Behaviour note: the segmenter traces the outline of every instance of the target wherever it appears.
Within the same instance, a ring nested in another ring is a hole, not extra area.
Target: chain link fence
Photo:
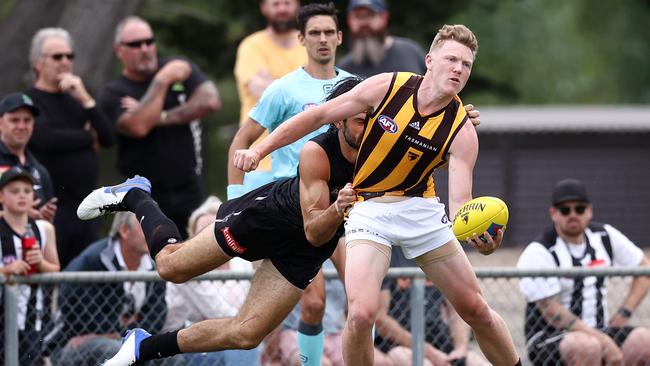
[[[10,284],[1,276],[3,311],[3,365],[95,365],[116,352],[120,345],[120,337],[129,328],[142,327],[154,333],[175,329],[200,320],[202,310],[207,318],[215,315],[232,316],[245,295],[252,272],[242,271],[217,271],[198,278],[201,282],[193,281],[180,291],[165,283],[153,272],[83,272],[15,277]],[[445,352],[453,350],[451,335],[453,314],[439,292],[425,281],[419,268],[390,269],[384,285],[388,313],[396,322],[413,332],[413,348],[407,357],[416,365],[425,364],[427,351],[422,340]],[[477,272],[487,301],[505,319],[523,363],[528,365],[524,328],[526,301],[519,291],[518,277],[568,277],[603,276],[608,278],[607,302],[610,314],[614,314],[623,302],[633,276],[650,275],[650,269],[583,269],[523,271],[512,268],[478,268]],[[269,337],[259,348],[249,351],[235,351],[224,357],[225,352],[196,355],[181,355],[149,365],[252,365],[261,360],[264,365],[288,365],[297,360],[278,354],[287,351],[286,345]],[[330,341],[326,341],[327,357],[333,366],[340,364],[340,340],[335,331],[342,329],[345,316],[344,310],[325,319],[325,328],[334,330]],[[378,354],[398,365],[405,364],[390,357],[398,345],[379,320],[375,342]],[[650,325],[650,307],[646,299],[637,309],[630,320],[632,325]],[[475,357],[466,364],[485,364],[474,340],[469,345]],[[336,278],[336,271],[327,270],[327,279]],[[290,329],[287,320],[277,333]],[[197,303],[191,293],[200,295]],[[169,293],[176,291],[176,301]],[[335,286],[328,280],[327,288]]]

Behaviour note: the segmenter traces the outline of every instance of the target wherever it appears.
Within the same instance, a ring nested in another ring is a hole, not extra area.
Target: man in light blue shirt
[[[267,128],[271,132],[287,119],[305,110],[324,102],[327,95],[337,82],[353,75],[335,67],[335,53],[342,40],[342,33],[339,29],[335,9],[321,4],[318,6],[305,5],[299,10],[298,19],[300,29],[299,40],[308,53],[308,63],[272,83],[265,91],[257,104],[251,111],[247,120],[239,129],[230,147],[228,170],[228,199],[235,198],[255,188],[277,179],[296,175],[299,152],[305,142],[319,134],[326,131],[327,127],[316,131],[295,142],[272,153],[272,174],[255,173],[245,175],[232,164],[232,157],[235,150],[248,148]]]

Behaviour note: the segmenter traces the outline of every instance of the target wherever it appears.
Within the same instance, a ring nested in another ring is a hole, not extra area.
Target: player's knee
[[[310,324],[315,324],[320,323],[323,317],[325,308],[325,300],[319,296],[303,296],[303,298],[301,301],[301,319],[306,322]]]
[[[491,309],[485,300],[479,293],[474,296],[465,298],[458,303],[455,308],[460,317],[472,327],[479,326],[488,326],[494,322],[492,311]]]
[[[349,310],[347,322],[348,322],[348,327],[355,331],[358,331],[371,329],[374,324],[376,315],[376,309],[369,307],[364,307],[359,306],[355,307],[351,307]]]
[[[585,333],[579,332],[571,332],[566,334],[560,343],[559,348],[561,357],[566,363],[571,364],[578,361],[578,360],[586,362],[592,360],[594,364],[598,363],[602,358],[600,342],[594,337]]]

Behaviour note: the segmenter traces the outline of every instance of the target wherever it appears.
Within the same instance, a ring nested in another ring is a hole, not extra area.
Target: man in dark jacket
[[[55,365],[63,365],[96,364],[113,355],[121,346],[120,334],[129,329],[136,327],[144,327],[161,331],[166,316],[165,283],[159,282],[120,282],[118,283],[95,283],[89,284],[67,283],[62,285],[59,296],[61,313],[55,337],[51,337],[56,344],[53,348],[59,348],[54,354]],[[122,212],[116,215],[110,232],[110,236],[92,244],[77,257],[72,260],[64,271],[155,271],[154,263],[149,256],[144,234],[134,214]]]

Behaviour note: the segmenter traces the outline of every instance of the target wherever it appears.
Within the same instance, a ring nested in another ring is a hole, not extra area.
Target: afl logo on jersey
[[[316,107],[318,105],[315,103],[308,103],[304,105],[303,104],[302,110],[305,111],[312,108]]]
[[[398,131],[398,127],[396,123],[389,117],[384,115],[380,115],[377,120],[380,126],[387,132],[392,134],[397,132]]]

